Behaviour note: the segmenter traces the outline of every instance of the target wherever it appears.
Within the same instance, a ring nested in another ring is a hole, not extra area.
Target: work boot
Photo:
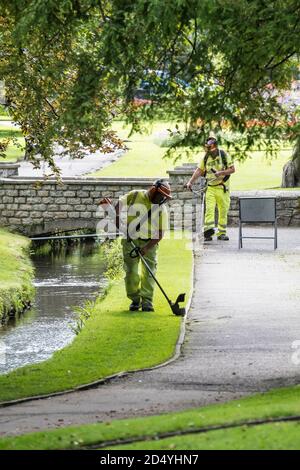
[[[204,238],[208,241],[212,240],[212,236],[213,236],[215,232],[214,229],[209,229],[205,231],[204,232]]]
[[[229,241],[229,237],[225,234],[223,234],[219,236],[218,235],[217,239],[223,241]]]
[[[205,242],[210,241],[214,240],[213,239],[212,237],[205,237],[204,240]]]
[[[215,233],[214,229],[212,228],[207,229],[209,230],[205,230],[203,234],[205,237],[206,238],[212,237]]]
[[[142,304],[142,311],[147,312],[153,312],[154,310],[154,308],[152,302],[148,301],[143,301]]]
[[[138,311],[140,307],[140,299],[135,299],[137,300],[133,300],[129,307],[129,310],[132,311]]]

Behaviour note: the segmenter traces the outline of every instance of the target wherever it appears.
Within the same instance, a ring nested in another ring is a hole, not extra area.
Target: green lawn
[[[174,316],[161,293],[157,289],[154,301],[156,311],[147,313],[134,313],[127,311],[130,301],[126,298],[123,280],[113,285],[104,299],[98,299],[95,304],[92,317],[88,320],[85,327],[70,345],[54,354],[51,359],[41,363],[21,368],[6,375],[0,376],[0,401],[10,400],[71,389],[77,386],[92,382],[113,374],[123,371],[134,370],[155,365],[165,361],[173,355],[180,329],[181,317]],[[161,282],[166,287],[171,298],[175,298],[180,292],[186,292],[188,298],[191,292],[192,251],[186,240],[164,239],[161,244],[159,251],[159,266],[158,275]]]
[[[206,450],[300,450],[300,444],[299,434],[300,430],[300,423],[278,423],[274,424],[268,424],[256,426],[241,426],[237,428],[214,431],[207,433],[191,434],[147,442],[141,442],[128,446],[115,446],[111,449],[118,450],[126,449],[135,450],[141,449],[146,450]]]
[[[284,165],[289,159],[291,155],[291,150],[282,150],[276,159],[271,161],[267,160],[263,152],[253,152],[251,158],[242,163],[236,162],[236,173],[231,178],[231,190],[238,190],[262,189],[279,188],[281,185],[282,173],[282,169]]]
[[[0,162],[15,162],[19,160],[24,154],[24,139],[19,129],[13,126],[9,123],[0,125],[0,140],[11,137],[16,137],[18,142],[22,147],[19,147],[13,143],[9,144],[6,153],[6,157],[0,157]]]
[[[300,421],[281,423],[271,423],[270,420],[274,420],[284,417],[300,416],[300,386],[277,390],[243,399],[206,407],[188,410],[181,412],[133,419],[115,420],[109,422],[69,427],[48,431],[29,434],[21,436],[0,439],[0,449],[78,449],[90,446],[97,448],[116,449],[161,449],[165,450],[237,449],[300,449]],[[265,425],[250,425],[255,420],[267,421]],[[214,428],[228,426],[229,429],[214,430]],[[175,433],[173,437],[166,437],[170,433]],[[130,442],[122,445],[125,440]]]
[[[129,151],[117,161],[103,169],[93,173],[92,176],[109,177],[148,177],[167,176],[167,170],[172,169],[174,164],[170,159],[163,158],[167,148],[157,145],[168,128],[174,129],[174,124],[163,122],[156,122],[149,130],[149,134],[145,135],[135,134],[128,139],[130,140],[127,144]],[[248,159],[243,163],[236,163],[236,172],[231,178],[231,190],[261,189],[276,188],[281,186],[281,173],[284,165],[291,155],[291,149],[280,151],[278,157],[270,162],[262,151],[253,152],[250,159]],[[122,138],[127,138],[129,130],[123,127],[123,123],[119,121],[114,123],[114,128]],[[199,148],[192,157],[190,161],[198,162],[203,154],[203,150]],[[188,161],[183,151],[181,156],[176,163],[175,166]]]
[[[168,160],[163,158],[167,148],[158,146],[155,142],[159,142],[160,138],[160,134],[165,132],[165,130],[172,127],[172,123],[156,122],[149,130],[149,134],[144,135],[136,134],[128,138],[129,128],[124,128],[122,121],[116,121],[113,127],[121,138],[130,140],[126,144],[130,150],[116,162],[102,170],[92,173],[92,176],[100,176],[123,177],[131,176],[138,177],[150,177],[167,176],[167,171],[173,167],[173,163]]]
[[[119,160],[104,168],[91,174],[91,176],[110,177],[152,177],[167,176],[167,171],[175,166],[187,161],[187,157],[183,151],[177,155],[178,159],[175,163],[169,159],[164,158],[167,148],[159,145],[166,135],[166,129],[174,129],[174,124],[165,122],[155,122],[148,130],[148,134],[143,135],[135,134],[128,138],[129,128],[124,126],[123,121],[116,121],[113,127],[121,138],[128,139],[127,145],[129,149]],[[279,188],[281,184],[281,178],[282,168],[291,155],[291,149],[280,151],[279,156],[270,162],[265,156],[264,152],[253,152],[251,158],[242,163],[236,162],[236,172],[231,178],[231,190],[237,190],[260,189]],[[15,145],[9,145],[5,159],[0,157],[0,161],[14,162],[20,159],[24,155],[24,139],[21,135],[20,131],[9,124],[2,124],[0,127],[0,140],[12,134],[16,137],[23,148],[19,148]],[[200,147],[191,157],[191,161],[198,162],[203,153]]]
[[[34,289],[32,285],[33,273],[33,268],[28,255],[29,247],[29,240],[22,236],[10,233],[5,230],[0,228],[0,320],[3,315],[9,312],[12,306],[18,312],[23,310],[25,304],[33,297]]]
[[[11,119],[4,106],[2,105],[0,105],[0,121],[6,121],[11,120]]]

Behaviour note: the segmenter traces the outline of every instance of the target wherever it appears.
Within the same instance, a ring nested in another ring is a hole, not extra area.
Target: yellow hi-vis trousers
[[[216,204],[218,209],[218,231],[215,235],[219,236],[226,233],[227,225],[227,218],[230,205],[230,194],[228,189],[225,193],[222,185],[218,186],[209,186],[207,187],[205,203],[205,211],[204,232],[210,229],[215,229],[215,210]]]
[[[127,297],[133,301],[138,301],[140,300],[152,303],[155,284],[154,280],[143,263],[142,262],[139,257],[133,258],[130,257],[130,253],[133,248],[130,242],[125,239],[122,239],[122,243],[125,275],[125,284]],[[147,253],[144,257],[153,273],[155,275],[157,268],[157,257],[158,245],[154,245]],[[142,248],[148,242],[137,238],[134,243],[137,247]],[[139,264],[141,267],[141,275],[139,272]]]

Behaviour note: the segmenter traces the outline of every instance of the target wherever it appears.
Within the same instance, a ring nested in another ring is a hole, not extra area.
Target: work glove
[[[141,250],[140,248],[136,246],[136,247],[133,248],[130,252],[130,256],[131,258],[135,258],[139,257],[140,253],[141,255]]]

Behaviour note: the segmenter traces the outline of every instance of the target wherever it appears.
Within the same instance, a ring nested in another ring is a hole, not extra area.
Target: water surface
[[[34,283],[36,287],[36,296],[32,308],[17,318],[9,320],[7,324],[0,326],[0,340],[2,353],[0,363],[0,373],[4,373],[24,365],[42,361],[50,357],[54,351],[62,348],[72,341],[75,335],[71,328],[75,321],[75,315],[74,306],[83,306],[86,300],[92,300],[103,290],[107,283],[103,275],[104,265],[101,253],[101,247],[95,243],[82,243],[74,247],[61,247],[48,255],[34,254],[32,259],[35,266],[36,274]]]

